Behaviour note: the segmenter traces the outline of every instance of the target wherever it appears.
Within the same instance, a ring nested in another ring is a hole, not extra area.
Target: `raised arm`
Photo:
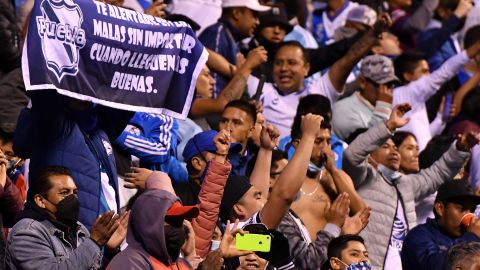
[[[461,19],[466,16],[469,11],[472,7],[472,0],[459,0],[457,7],[454,12],[447,20],[442,23],[442,27],[437,29],[428,30],[423,34],[419,35],[417,43],[417,49],[425,53],[428,57],[432,55],[438,51],[444,43],[448,41],[453,33],[457,31],[461,25],[462,21]]]
[[[242,96],[246,86],[248,78],[254,69],[261,64],[267,61],[267,51],[262,47],[258,47],[251,51],[250,51],[245,62],[237,71],[234,76],[227,85],[220,93],[216,99],[207,98],[203,99],[195,99],[192,104],[191,111],[191,115],[194,117],[203,117],[208,115],[221,113],[228,102],[238,99]]]
[[[350,203],[350,209],[352,214],[355,214],[363,209],[367,206],[355,189],[352,180],[349,175],[342,170],[337,169],[335,165],[335,161],[333,152],[330,147],[325,147],[325,150],[324,150],[326,158],[325,167],[332,177],[335,186],[338,194],[346,193],[349,195]]]
[[[260,147],[253,171],[250,176],[250,180],[251,184],[257,188],[261,193],[265,200],[267,200],[269,191],[270,169],[272,156],[272,152],[278,143],[278,138],[280,134],[277,128],[272,125],[264,124],[261,131],[260,136]]]
[[[234,75],[236,70],[236,66],[232,64],[220,54],[212,50],[207,48],[207,50],[209,54],[207,62],[207,66],[211,69],[220,74],[224,77],[227,78],[232,78]]]
[[[453,105],[455,106],[456,110],[457,113],[461,111],[461,106],[466,95],[472,91],[474,89],[475,89],[480,82],[480,71],[477,71],[473,76],[456,91],[454,96]]]
[[[310,59],[310,69],[308,75],[312,75],[324,69],[328,68],[345,55],[351,47],[353,43],[354,45],[362,36],[361,32],[355,35],[355,36],[338,41],[329,45],[325,46],[315,49],[306,49],[309,55]]]
[[[400,25],[398,30],[403,33],[411,33],[420,32],[424,30],[428,25],[434,14],[434,10],[438,7],[439,0],[424,0],[420,6],[412,14],[407,16]]]
[[[267,227],[271,229],[276,229],[287,212],[297,195],[297,194],[301,187],[305,178],[316,134],[320,128],[323,117],[318,115],[308,114],[302,117],[301,129],[302,131],[302,136],[294,155],[291,160],[279,176],[279,178],[273,187],[268,200],[260,213],[260,218]]]
[[[349,146],[344,152],[342,168],[351,177],[355,187],[359,186],[366,180],[368,167],[368,156],[388,140],[395,130],[407,124],[410,119],[402,119],[403,115],[411,109],[410,104],[399,104],[393,109],[389,119],[384,123],[379,124],[376,126],[359,135]]]
[[[171,117],[163,115],[155,115],[144,113],[136,113],[130,122],[130,123],[115,141],[116,144],[123,150],[127,151],[131,154],[136,156],[145,162],[152,163],[163,163],[170,157],[171,153],[170,148],[173,140],[172,129],[174,125],[174,119]]]
[[[476,134],[472,132],[463,134],[448,150],[445,154],[431,166],[429,168],[421,170],[419,173],[407,176],[412,184],[415,195],[415,199],[419,199],[425,197],[426,195],[434,193],[442,183],[453,178],[464,165],[470,156],[470,151],[474,146],[478,144],[479,140]]]
[[[217,220],[218,220],[219,208],[222,198],[225,185],[229,174],[231,170],[231,165],[226,159],[231,141],[230,134],[227,130],[222,130],[215,136],[214,141],[216,148],[216,156],[208,165],[205,177],[203,181],[199,195],[199,216],[192,221],[192,226],[195,233],[195,246],[196,254],[202,258],[205,258],[210,250],[212,236],[215,229]]]
[[[479,41],[465,50],[450,58],[431,74],[424,76],[417,80],[412,82],[404,87],[401,88],[401,93],[397,93],[395,103],[400,103],[407,102],[414,104],[424,103],[432,96],[448,81],[455,76],[466,63],[480,53],[480,43]]]
[[[346,81],[350,73],[355,66],[361,58],[369,52],[374,45],[378,38],[378,34],[382,32],[391,25],[391,21],[390,17],[386,14],[382,14],[379,20],[375,23],[374,28],[369,30],[365,32],[361,39],[354,43],[352,47],[348,51],[345,56],[333,64],[328,73],[332,84],[338,92],[342,92]]]

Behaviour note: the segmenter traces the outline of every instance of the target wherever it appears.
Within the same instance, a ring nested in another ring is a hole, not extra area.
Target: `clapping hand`
[[[336,199],[331,205],[329,208],[327,204],[325,213],[325,217],[328,223],[334,224],[338,226],[338,227],[342,227],[345,223],[345,219],[348,217],[350,201],[348,193],[343,192],[345,193],[340,194]]]
[[[130,212],[131,211],[127,211],[120,216],[118,220],[119,224],[119,225],[106,244],[109,249],[114,250],[118,249],[126,237],[127,233],[129,216]]]
[[[342,233],[345,234],[357,234],[361,232],[367,225],[368,224],[371,211],[371,208],[367,207],[361,211],[357,212],[353,217],[347,217],[344,224],[342,228]]]
[[[99,246],[104,246],[114,233],[120,225],[119,221],[119,216],[113,211],[107,211],[101,216],[97,218],[95,222],[92,226],[91,234],[90,238]]]

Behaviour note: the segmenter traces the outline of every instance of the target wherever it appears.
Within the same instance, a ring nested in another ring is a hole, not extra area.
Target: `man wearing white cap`
[[[255,29],[259,24],[258,13],[268,11],[271,7],[259,5],[258,0],[224,0],[222,4],[222,15],[218,22],[206,28],[199,37],[204,46],[220,54],[228,60],[232,64],[236,65],[236,54],[240,52],[239,47],[239,43],[242,39],[253,36]],[[214,90],[214,96],[218,95],[221,90],[225,88],[227,81],[217,73],[213,73],[216,83]]]

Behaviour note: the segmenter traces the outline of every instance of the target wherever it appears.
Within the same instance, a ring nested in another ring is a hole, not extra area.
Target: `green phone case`
[[[240,234],[236,234],[236,249],[238,250],[259,251],[264,252],[268,252],[270,251],[271,243],[271,236],[269,235],[255,234],[246,234],[242,235]]]

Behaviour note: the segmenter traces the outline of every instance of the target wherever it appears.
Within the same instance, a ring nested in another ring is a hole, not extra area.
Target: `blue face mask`
[[[338,261],[346,266],[345,270],[370,270],[372,269],[370,263],[369,263],[365,261],[360,262],[356,263],[355,263],[348,265],[339,259],[337,259]]]
[[[320,167],[314,164],[313,162],[309,161],[308,167],[308,171],[318,173],[322,172],[324,169],[324,167],[322,166]]]
[[[399,171],[395,171],[381,164],[379,164],[377,168],[378,171],[386,178],[391,181],[393,181],[401,177],[402,175]]]

